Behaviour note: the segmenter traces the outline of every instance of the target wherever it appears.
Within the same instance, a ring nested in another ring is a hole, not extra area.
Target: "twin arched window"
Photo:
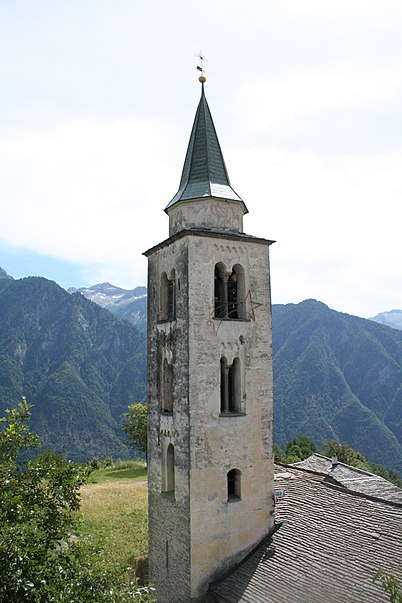
[[[215,265],[214,278],[214,314],[215,318],[228,319],[245,319],[245,286],[244,269],[238,264],[234,265],[231,271],[227,271],[224,263],[219,263]]]

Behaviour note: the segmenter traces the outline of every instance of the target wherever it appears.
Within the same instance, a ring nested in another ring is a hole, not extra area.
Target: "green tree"
[[[298,437],[291,439],[288,443],[286,447],[285,451],[288,456],[298,456],[297,460],[303,460],[309,457],[313,453],[317,452],[317,447],[312,439],[305,435],[302,435]],[[290,462],[296,462],[295,460]]]
[[[147,446],[147,406],[140,403],[136,403],[128,406],[128,411],[124,415],[128,422],[123,427],[126,434],[126,439],[129,445],[134,447],[139,451],[146,454]]]
[[[97,603],[123,603],[134,600],[127,587],[122,587],[118,577],[109,575],[105,568],[96,564],[97,552],[82,538],[74,537],[78,526],[79,488],[86,480],[86,470],[74,463],[65,462],[62,457],[48,451],[33,457],[33,450],[39,446],[38,437],[30,432],[29,426],[30,406],[24,398],[17,407],[6,412],[6,417],[0,420],[0,603]],[[143,600],[150,600],[147,595]]]
[[[400,581],[392,574],[386,572],[382,569],[379,569],[376,573],[373,579],[373,583],[374,582],[380,581],[383,589],[389,596],[390,603],[402,603],[402,590]]]
[[[361,453],[353,449],[346,443],[340,443],[334,440],[329,440],[324,442],[323,450],[323,454],[329,457],[336,456],[339,462],[354,466],[370,472],[370,466],[365,456]]]
[[[349,465],[357,467],[361,469],[375,474],[380,476],[401,488],[402,486],[402,480],[397,471],[390,469],[379,464],[370,463],[362,453],[353,449],[346,443],[340,443],[332,440],[324,442],[323,455],[331,457],[336,456],[339,461]]]
[[[275,462],[287,464],[287,459],[286,455],[283,450],[278,446],[280,445],[275,444],[274,449],[274,458]]]

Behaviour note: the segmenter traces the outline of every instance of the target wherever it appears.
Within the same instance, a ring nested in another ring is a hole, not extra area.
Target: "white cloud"
[[[117,273],[125,273],[128,279],[143,278],[144,266],[139,268],[141,253],[148,247],[166,237],[168,232],[167,219],[162,210],[176,191],[178,177],[177,170],[172,170],[172,161],[175,166],[175,149],[171,126],[161,118],[147,119],[135,116],[117,119],[99,117],[69,119],[53,123],[49,129],[12,131],[0,141],[0,161],[2,168],[0,179],[1,201],[0,238],[12,245],[23,245],[40,253],[96,266],[115,266],[107,280]]]
[[[308,127],[312,120],[316,120],[322,116],[330,118],[331,114],[338,112],[355,112],[359,114],[366,112],[382,112],[399,109],[402,101],[402,64],[389,65],[385,70],[383,66],[371,66],[355,63],[338,63],[318,67],[314,69],[308,68],[245,83],[238,92],[235,103],[237,116],[244,131],[261,134],[263,130],[285,132],[293,131]]]
[[[3,168],[0,178],[1,201],[0,239],[12,245],[22,245],[39,253],[81,264],[90,282],[110,281],[118,285],[129,287],[146,282],[146,262],[141,253],[168,236],[168,221],[163,209],[177,189],[184,152],[184,148],[176,149],[173,126],[161,118],[147,119],[136,116],[114,119],[94,116],[55,121],[48,129],[11,131],[0,143],[0,161]],[[319,155],[310,151],[290,152],[276,147],[230,147],[224,151],[234,187],[248,205],[250,213],[245,220],[245,232],[278,240],[272,249],[273,299],[281,303],[315,297],[340,310],[366,316],[401,305],[401,276],[399,259],[402,255],[400,235],[402,184],[399,174],[402,163],[402,152],[379,153],[372,155]]]
[[[395,124],[402,102],[402,3],[398,0],[337,0],[252,0],[246,5],[238,0],[173,2],[135,3],[123,0],[119,11],[91,0],[79,7],[59,6],[45,0],[42,7],[30,5],[24,18],[9,4],[0,23],[0,48],[10,59],[0,67],[5,93],[0,99],[0,240],[43,254],[79,263],[91,283],[107,280],[128,287],[145,282],[146,264],[141,252],[168,236],[168,224],[163,209],[176,191],[198,93],[194,55],[201,46],[208,56],[208,96],[234,188],[240,193],[250,208],[245,230],[279,241],[272,247],[274,300],[284,302],[316,297],[339,309],[367,315],[401,304],[400,248],[401,150]],[[153,117],[160,110],[166,115]]]
[[[279,0],[282,8],[289,18],[305,19],[312,23],[317,22],[321,27],[325,24],[330,24],[342,30],[352,30],[356,31],[369,28],[374,29],[393,26],[397,28],[402,16],[402,6],[399,0],[382,0],[381,3],[376,0],[339,0],[335,2],[328,0],[286,0]]]
[[[386,153],[369,156],[320,156],[310,152],[288,153],[278,148],[231,149],[229,155],[233,184],[248,206],[250,213],[245,222],[245,232],[277,240],[272,249],[273,298],[275,302],[300,301],[307,297],[315,297],[340,310],[363,316],[371,316],[391,306],[400,308],[402,297],[402,271],[400,261],[402,254],[402,240],[400,236],[402,185],[400,170],[402,163],[402,152]]]

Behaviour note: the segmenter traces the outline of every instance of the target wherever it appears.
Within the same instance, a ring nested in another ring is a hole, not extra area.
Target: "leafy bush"
[[[147,445],[147,407],[139,402],[128,406],[128,411],[124,415],[128,422],[123,427],[126,434],[126,438],[128,446],[133,446],[142,453],[146,453]]]
[[[402,586],[400,581],[392,574],[385,572],[381,567],[376,573],[373,578],[373,582],[380,582],[383,589],[389,596],[390,603],[402,603]]]
[[[30,413],[30,406],[24,398],[17,407],[7,411],[7,416],[0,419],[2,426],[0,435],[0,603],[121,603],[133,600],[134,585],[129,588],[122,584],[118,576],[111,576],[105,568],[96,563],[97,553],[88,541],[74,536],[78,528],[79,488],[86,480],[86,468],[64,460],[50,451],[39,454],[34,458],[31,451],[39,446],[38,437],[30,432],[28,424]],[[140,595],[137,601],[151,600]]]

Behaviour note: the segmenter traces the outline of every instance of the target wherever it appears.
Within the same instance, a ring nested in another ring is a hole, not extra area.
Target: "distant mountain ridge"
[[[402,310],[395,309],[389,311],[383,312],[376,315],[376,316],[369,319],[378,323],[400,330],[402,330]]]
[[[146,337],[129,323],[118,319],[109,312],[76,293],[71,295],[52,281],[39,277],[30,277],[18,280],[0,279],[0,417],[6,408],[14,406],[23,395],[33,404],[32,427],[40,436],[45,447],[50,447],[74,460],[84,460],[96,455],[103,457],[110,455],[127,458],[129,451],[123,443],[121,430],[122,414],[130,403],[144,400],[146,393]]]
[[[400,387],[400,378],[402,351],[402,338],[396,333],[368,320],[337,312],[314,300],[307,300],[301,304],[273,305],[273,341],[275,408],[275,438],[282,445],[297,435],[305,433],[321,445],[324,439],[338,439],[365,453],[373,461],[402,470],[402,435],[399,420],[402,410],[402,393]],[[114,295],[114,290],[99,284],[103,295]],[[113,313],[117,310],[112,302],[108,307]],[[367,365],[363,360],[366,355],[371,356]]]
[[[126,321],[119,320],[78,292],[70,294],[53,282],[37,277],[16,280],[2,276],[0,280],[0,412],[17,402],[22,394],[35,404],[33,425],[47,445],[71,458],[88,458],[94,454],[126,456],[128,452],[122,443],[120,427],[122,414],[130,403],[144,399],[146,394],[146,337]],[[369,460],[402,471],[402,387],[401,382],[402,332],[372,321],[334,311],[315,299],[296,304],[273,305],[273,358],[274,364],[275,438],[280,445],[301,434],[307,434],[320,445],[325,438],[345,441],[365,454]],[[139,301],[146,307],[146,288],[142,287],[129,291],[104,283],[85,290],[114,312]],[[131,313],[131,321],[139,319]],[[141,320],[146,324],[144,313]]]
[[[146,331],[147,309],[147,288],[139,286],[132,290],[128,290],[117,287],[108,283],[102,283],[96,284],[88,288],[68,288],[69,293],[78,292],[100,306],[109,310],[118,317],[127,319],[138,328],[142,331]]]
[[[274,426],[276,442],[283,444],[298,435],[305,433],[311,437],[320,445],[326,439],[335,439],[348,442],[352,447],[361,451],[373,462],[381,463],[402,471],[402,432],[400,421],[402,414],[402,390],[401,383],[402,337],[394,330],[369,320],[334,311],[316,300],[306,300],[298,304],[273,305],[273,342],[275,417]],[[114,295],[113,286],[97,285],[93,289],[100,287],[103,295]],[[115,314],[116,306],[111,302],[107,307]],[[130,319],[136,324],[136,316]],[[363,360],[368,356],[367,363]]]
[[[0,279],[13,279],[12,275],[11,277],[0,265]]]
[[[370,460],[402,471],[402,386],[401,381],[402,359],[402,334],[398,331],[371,321],[331,310],[324,304],[315,300],[307,300],[298,304],[273,305],[273,348],[274,370],[275,431],[277,442],[283,444],[298,435],[306,434],[320,445],[324,439],[335,439],[347,442],[354,448],[364,453]]]

